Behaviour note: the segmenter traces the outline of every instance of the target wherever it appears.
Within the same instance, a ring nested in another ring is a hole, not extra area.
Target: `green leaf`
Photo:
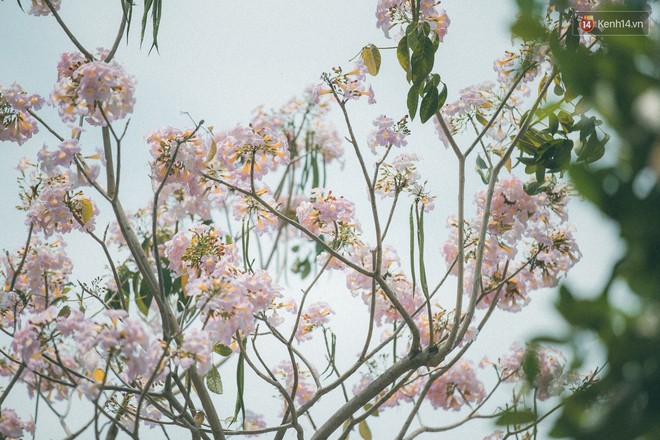
[[[487,169],[488,167],[487,163],[484,160],[480,155],[481,154],[477,154],[476,159],[476,164],[479,170],[480,169]]]
[[[569,132],[572,131],[572,130],[574,123],[573,117],[568,113],[563,110],[559,112],[558,117],[559,123],[561,124],[565,131]]]
[[[554,113],[550,113],[548,117],[548,132],[553,135],[557,132],[559,123],[559,119],[558,118]]]
[[[478,122],[484,126],[485,126],[488,124],[488,120],[482,113],[478,112],[475,115],[476,118]]]
[[[363,407],[365,411],[368,411],[374,406],[370,403],[366,403]],[[377,408],[370,416],[378,417],[379,415],[379,411]]]
[[[601,158],[605,152],[605,145],[609,140],[609,135],[605,135],[604,140],[598,140],[597,132],[593,131],[586,142],[582,142],[576,151],[579,162],[591,163]]]
[[[535,416],[533,412],[529,410],[523,410],[519,411],[515,409],[513,409],[506,412],[500,416],[496,419],[495,423],[500,426],[511,426],[527,424],[532,422],[535,420]]]
[[[432,87],[426,94],[422,100],[420,108],[420,118],[422,123],[424,123],[434,115],[438,109],[439,98],[438,94],[438,90],[436,87]]]
[[[416,287],[416,281],[415,258],[415,234],[414,211],[414,203],[411,206],[409,217],[409,223],[410,231],[409,235],[410,243],[410,260],[411,268],[412,288],[413,293]]]
[[[406,73],[407,81],[410,82],[410,57],[408,45],[408,39],[405,35],[399,42],[397,49],[397,58],[399,63]]]
[[[540,370],[539,362],[537,353],[537,349],[534,345],[530,345],[528,349],[525,354],[522,367],[525,374],[526,379],[529,384],[533,384],[539,374]]]
[[[447,93],[448,93],[446,84],[443,83],[443,88],[440,92],[438,100],[438,111],[445,104],[447,97]]]
[[[63,317],[68,318],[71,312],[70,307],[67,305],[66,305],[60,309],[57,316],[59,317]]]
[[[136,291],[135,300],[136,304],[141,312],[146,316],[148,313],[150,305],[153,299],[153,296],[147,287],[146,282],[142,282],[137,293]]]
[[[435,53],[433,49],[433,44],[428,37],[423,37],[413,52],[411,59],[412,77],[413,83],[417,84],[424,80],[431,72],[434,64]]]
[[[420,36],[417,32],[417,24],[411,24],[407,27],[406,32],[407,41],[409,48],[413,51],[415,51],[420,41]]]
[[[368,72],[373,76],[377,75],[379,71],[381,63],[381,55],[378,49],[375,45],[371,44],[363,48],[361,55],[364,63],[367,68]]]
[[[361,437],[365,440],[370,440],[372,439],[372,435],[370,429],[367,424],[366,420],[362,420],[359,424],[358,426]]]
[[[343,422],[342,431],[345,431],[347,427],[348,427],[350,423],[350,419],[346,419],[344,423]],[[346,439],[348,440],[349,436],[347,434]]]
[[[207,373],[206,378],[206,383],[209,390],[214,393],[219,394],[223,394],[223,387],[221,377],[219,372],[215,366],[212,366],[211,370]]]
[[[225,357],[230,356],[233,352],[233,350],[229,347],[223,344],[216,344],[214,348],[214,352],[220,355]]]
[[[412,85],[408,93],[407,100],[407,105],[410,118],[414,120],[417,109],[419,98],[419,85]]]
[[[244,379],[245,371],[245,360],[242,352],[240,352],[238,360],[236,373],[237,387],[237,393],[235,409],[234,418],[236,418],[241,412],[245,418],[244,388],[245,383]]]
[[[440,80],[440,75],[436,74],[431,74],[427,79],[424,84],[422,94],[426,95],[430,89],[434,87],[437,88],[437,87],[440,83],[441,79]]]

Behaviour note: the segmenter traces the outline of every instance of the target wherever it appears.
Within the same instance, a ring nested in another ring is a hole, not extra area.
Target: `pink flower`
[[[573,236],[571,226],[563,223],[567,220],[566,208],[568,189],[565,185],[558,184],[544,193],[531,196],[525,192],[521,181],[514,177],[499,180],[495,187],[485,241],[481,272],[480,292],[482,285],[485,291],[477,307],[487,307],[499,292],[498,307],[510,311],[519,311],[530,301],[529,292],[542,288],[556,285],[558,278],[569,271],[579,259],[581,255]],[[476,194],[477,215],[465,224],[466,255],[464,289],[468,295],[472,292],[476,259],[475,247],[478,240],[486,194],[486,189]],[[449,239],[443,247],[446,263],[451,266],[458,254],[456,239],[458,226],[453,219],[450,223],[452,230]]]
[[[391,38],[389,32],[394,26],[399,25],[405,26],[412,21],[412,11],[410,5],[410,0],[379,0],[376,11],[377,27],[381,29],[387,38]],[[420,22],[428,23],[433,31],[437,34],[439,41],[442,41],[447,32],[450,21],[444,10],[437,10],[440,1],[432,0],[422,0],[420,4],[419,18]]]
[[[86,60],[81,53],[63,53],[58,66],[58,81],[51,96],[52,101],[58,106],[61,118],[65,121],[74,122],[77,116],[83,116],[91,125],[104,126],[109,122],[123,118],[133,111],[135,83],[134,78],[128,75],[120,64],[114,60],[110,62]],[[104,59],[107,54],[105,50],[99,50],[96,55],[97,59]]]
[[[7,408],[3,408],[0,414],[0,433],[10,439],[18,438],[23,436],[24,424],[19,418],[15,410]]]
[[[312,335],[311,334],[314,328],[323,326],[330,321],[330,316],[335,313],[328,303],[320,301],[322,302],[316,302],[308,306],[305,311],[301,315],[301,320],[296,332],[296,340],[300,342],[311,339]]]
[[[44,242],[35,236],[30,243],[22,273],[16,279],[15,290],[25,293],[28,299],[28,309],[37,313],[44,310],[47,302],[51,303],[62,295],[72,271],[72,264],[64,250],[62,241]],[[13,255],[0,257],[5,267],[5,279],[9,280],[13,279],[14,271],[23,257],[25,250],[21,249]]]
[[[227,133],[214,136],[214,140],[217,144],[219,156],[226,167],[236,173],[236,178],[244,182],[249,182],[253,179],[259,180],[270,171],[275,171],[282,165],[287,165],[290,161],[290,156],[287,138],[280,132],[276,132],[268,128],[258,128],[253,126],[243,127],[239,125]]]
[[[296,208],[296,215],[299,222],[313,233],[319,235],[327,235],[334,238],[335,244],[344,243],[350,243],[354,242],[359,226],[355,217],[355,207],[353,203],[340,196],[334,196],[331,191],[327,192],[321,188],[314,188],[312,192],[310,201],[304,201]]]
[[[30,115],[30,111],[40,109],[44,102],[43,98],[36,94],[28,95],[18,84],[14,83],[11,87],[6,88],[0,87],[0,141],[7,141],[16,142],[21,145],[39,131],[36,120]]]
[[[58,175],[54,177],[42,179],[40,183],[38,192],[29,194],[22,199],[28,204],[23,208],[27,210],[26,224],[33,224],[37,231],[42,230],[46,238],[55,233],[67,233],[75,229],[82,231],[93,231],[98,210],[94,202],[83,195],[82,191],[74,192],[72,184],[66,175]]]
[[[318,93],[319,96],[334,93],[343,101],[356,100],[363,96],[367,96],[369,105],[376,103],[375,96],[372,87],[365,82],[367,69],[361,59],[355,62],[353,70],[344,73],[341,68],[333,68],[333,75],[324,74],[325,85]]]
[[[196,278],[202,277],[202,273],[211,274],[217,271],[223,272],[224,268],[223,264],[234,262],[235,252],[234,245],[222,242],[224,232],[205,225],[196,225],[187,230],[183,230],[174,235],[170,241],[165,244],[164,256],[169,260],[169,267],[179,275],[188,274]]]
[[[408,131],[405,125],[405,119],[395,124],[393,120],[383,115],[379,116],[372,124],[378,128],[376,130],[371,132],[368,139],[368,144],[374,154],[375,154],[377,146],[389,147],[390,146],[395,146],[399,148],[408,144],[405,138],[408,133]]]
[[[250,221],[254,226],[255,233],[260,236],[266,232],[273,231],[277,228],[279,222],[276,216],[271,212],[261,203],[251,196],[241,195],[238,200],[234,205],[234,218],[238,221]],[[269,188],[265,187],[256,191],[256,194],[271,207],[278,207]]]
[[[456,411],[460,410],[464,404],[479,403],[485,398],[485,390],[483,385],[477,378],[471,363],[467,361],[462,361],[451,367],[448,371],[435,381],[428,392],[427,397],[433,407]]]
[[[297,379],[297,386],[295,390],[295,401],[298,405],[302,405],[312,397],[314,393],[313,385],[308,381],[310,375],[308,371],[302,369],[296,364],[296,369],[295,373],[292,366],[289,362],[283,361],[277,367],[272,370],[274,375],[283,379],[285,388],[290,391],[293,391],[294,379]]]
[[[536,391],[536,396],[541,400],[546,400],[551,397],[559,395],[568,385],[574,384],[577,380],[577,376],[565,373],[564,368],[566,360],[561,352],[549,347],[535,347],[531,353],[529,347],[523,349],[519,344],[513,343],[510,349],[510,354],[502,357],[498,360],[498,367],[502,375],[506,382],[517,382],[527,378],[522,368],[526,358],[531,354],[535,356],[538,368],[532,384]]]
[[[28,14],[38,16],[43,16],[51,14],[51,11],[45,1],[41,0],[32,0],[32,4],[30,9],[28,10]],[[61,0],[51,0],[51,4],[54,10],[59,11],[61,4]]]
[[[185,370],[196,364],[199,374],[203,376],[211,369],[213,357],[212,355],[213,351],[209,336],[207,332],[202,330],[192,329],[184,335],[184,342],[173,359],[174,363],[180,366]]]
[[[66,140],[59,145],[55,151],[49,151],[45,146],[38,152],[37,157],[40,163],[41,170],[48,176],[53,177],[60,173],[58,168],[68,169],[73,162],[75,155],[81,152],[77,139],[69,139],[71,140]]]
[[[150,148],[150,154],[154,160],[150,164],[154,181],[157,186],[165,179],[168,169],[167,184],[181,184],[191,196],[200,196],[205,190],[204,183],[199,174],[203,169],[209,146],[190,130],[184,131],[170,127],[149,132],[146,140]]]
[[[250,410],[245,410],[245,417],[243,422],[243,426],[244,430],[248,431],[253,430],[258,430],[266,428],[267,425],[264,419],[263,415],[254,412]],[[255,435],[246,435],[250,437]]]

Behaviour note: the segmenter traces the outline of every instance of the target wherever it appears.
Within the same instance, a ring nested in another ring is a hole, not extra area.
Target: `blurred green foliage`
[[[573,41],[562,44],[545,33],[567,92],[575,96],[583,96],[600,114],[610,130],[617,135],[618,158],[613,165],[575,163],[570,166],[570,176],[577,191],[618,225],[626,248],[621,259],[611,270],[611,279],[596,298],[586,299],[563,286],[557,306],[571,329],[567,342],[572,342],[578,363],[582,354],[576,347],[579,335],[586,331],[596,335],[607,352],[607,363],[598,383],[577,392],[567,399],[552,432],[553,437],[569,437],[579,439],[660,439],[660,184],[660,122],[658,112],[643,104],[645,100],[660,102],[660,42],[656,33],[649,37],[604,37],[591,51]],[[520,14],[513,27],[514,32],[525,37],[543,37],[542,15],[548,1],[518,0]],[[611,292],[617,280],[623,281],[641,305],[636,313],[625,312],[612,305]],[[645,1],[629,1],[617,6],[617,10],[643,10],[647,6]],[[560,10],[569,6],[565,0],[550,2]]]

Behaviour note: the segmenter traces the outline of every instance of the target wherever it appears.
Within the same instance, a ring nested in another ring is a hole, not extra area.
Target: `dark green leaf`
[[[238,360],[236,373],[237,387],[237,394],[235,408],[234,418],[237,418],[240,412],[245,418],[244,388],[245,384],[245,376],[244,378],[245,370],[245,360],[242,352],[240,352]]]
[[[440,92],[438,100],[438,111],[445,104],[447,97],[447,93],[448,93],[446,84],[443,83],[443,87],[441,91]]]
[[[214,348],[215,353],[216,353],[222,356],[226,357],[232,354],[233,350],[229,347],[223,344],[217,344]]]
[[[436,87],[432,87],[426,94],[422,100],[420,108],[420,118],[422,123],[424,123],[434,115],[438,109],[439,98],[438,95],[438,91]]]
[[[539,360],[538,361],[537,349],[534,345],[530,345],[525,353],[525,357],[523,361],[523,370],[526,379],[529,384],[533,384],[537,377],[540,371]]]
[[[517,426],[525,424],[529,424],[535,420],[535,416],[533,412],[529,410],[524,410],[518,411],[514,409],[511,409],[500,416],[496,419],[495,423],[500,426]]]
[[[415,51],[420,41],[419,35],[416,31],[417,27],[415,24],[412,24],[407,27],[406,32],[407,43],[410,50]]]
[[[435,53],[433,50],[433,45],[431,41],[428,37],[423,37],[416,48],[414,50],[411,59],[411,63],[412,79],[414,84],[417,84],[424,80],[431,73],[434,63]]]
[[[63,306],[58,313],[57,317],[63,317],[67,318],[70,315],[71,311],[69,306],[67,305]]]
[[[408,39],[405,35],[399,42],[397,49],[397,58],[401,66],[404,70],[406,72],[407,80],[410,81],[410,57],[408,45]]]
[[[559,123],[559,119],[557,117],[554,113],[550,113],[548,117],[548,129],[549,133],[553,135],[557,132]]]
[[[419,98],[419,87],[416,85],[412,85],[408,93],[407,100],[407,105],[410,118],[413,120],[416,114]]]

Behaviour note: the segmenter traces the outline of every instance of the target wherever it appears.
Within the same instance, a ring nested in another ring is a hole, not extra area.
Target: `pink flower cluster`
[[[372,123],[377,128],[369,134],[368,140],[368,144],[372,152],[375,154],[378,146],[386,147],[395,146],[399,148],[407,145],[406,137],[408,133],[405,125],[400,122],[395,124],[394,120],[383,115],[381,115]]]
[[[551,397],[559,395],[566,387],[578,383],[578,376],[564,371],[566,360],[561,352],[555,349],[548,347],[536,347],[531,353],[534,354],[538,368],[537,374],[532,385],[536,391],[536,395],[539,400],[546,400]],[[525,380],[526,376],[523,370],[523,364],[526,358],[530,353],[529,348],[523,348],[519,345],[515,343],[511,346],[509,354],[498,359],[497,366],[502,376],[506,382],[517,382]],[[488,359],[481,362],[484,363],[489,363]]]
[[[28,95],[18,84],[14,83],[11,87],[3,88],[0,84],[0,141],[7,141],[16,142],[21,145],[39,131],[36,120],[30,115],[30,111],[40,109],[45,101],[37,94]]]
[[[282,132],[275,132],[268,128],[259,129],[253,126],[244,127],[239,125],[227,133],[221,133],[212,137],[217,144],[219,156],[223,164],[235,175],[235,179],[249,183],[252,179],[259,180],[270,171],[275,171],[282,165],[287,165],[290,161],[290,156],[287,139]]]
[[[41,179],[40,185],[32,188],[39,188],[37,193],[24,198],[26,205],[22,208],[27,211],[26,225],[33,224],[36,231],[42,231],[46,238],[56,233],[67,233],[75,229],[82,231],[93,231],[98,210],[94,202],[86,198],[81,191],[74,192],[72,183],[69,179],[67,173],[53,177]],[[91,210],[88,215],[87,209]],[[89,218],[85,219],[86,214]]]
[[[48,150],[45,145],[38,153],[37,156],[41,170],[49,177],[53,177],[59,174],[63,170],[68,170],[72,164],[75,157],[81,150],[77,139],[70,139],[64,141],[59,144],[56,150],[52,151]]]
[[[412,15],[411,0],[379,0],[376,11],[377,27],[381,29],[386,37],[390,38],[389,31],[398,24],[405,25],[412,22]],[[436,34],[442,43],[450,22],[445,10],[438,10],[437,7],[441,1],[433,0],[422,0],[420,4],[419,18],[420,22],[428,23]]]
[[[427,393],[426,398],[434,408],[441,408],[456,411],[460,410],[463,406],[482,402],[485,397],[485,389],[483,383],[477,378],[475,370],[470,362],[462,360],[434,381]],[[424,385],[426,376],[421,376],[403,386],[382,404],[381,408],[395,407],[401,404],[411,403],[420,393]],[[354,394],[361,393],[374,379],[369,375],[363,375],[360,381],[353,389]],[[383,391],[378,397],[383,397],[387,391]]]
[[[383,163],[380,170],[380,174],[375,186],[375,191],[383,197],[388,196],[394,196],[404,191],[415,192],[416,187],[420,186],[418,182],[421,177],[417,171],[416,164],[420,158],[414,153],[405,153],[395,157],[391,164]]]
[[[58,106],[61,118],[65,121],[74,122],[78,116],[83,116],[91,125],[104,126],[109,122],[123,118],[133,111],[135,83],[133,77],[129,76],[121,65],[113,60],[109,62],[88,60],[79,52],[63,53],[58,64],[58,81],[51,96],[52,101]],[[106,50],[98,50],[96,58],[103,60],[107,55]]]
[[[195,196],[201,195],[205,189],[198,173],[203,169],[208,150],[208,146],[196,135],[190,130],[183,131],[172,127],[167,127],[149,133],[146,138],[153,160],[150,164],[155,184],[160,184],[165,178],[168,171],[167,184],[179,184],[189,194]]]
[[[264,429],[267,425],[264,419],[263,415],[254,412],[250,410],[246,410],[244,419],[243,424],[243,429],[247,431]],[[247,435],[249,438],[255,435]]]
[[[345,73],[341,68],[333,68],[333,75],[324,75],[325,84],[320,84],[316,86],[313,92],[314,102],[319,103],[321,95],[336,93],[339,98],[345,102],[351,100],[356,100],[363,96],[367,95],[369,104],[375,104],[376,102],[374,93],[372,87],[366,83],[366,77],[367,69],[360,58],[355,64],[353,70]]]
[[[395,248],[386,244],[383,249],[381,269],[381,274],[407,312],[411,314],[423,304],[424,298],[420,291],[413,292],[412,283],[404,272]],[[375,297],[375,308],[374,321],[379,326],[385,323],[392,323],[400,320],[401,316],[380,286],[376,284]],[[372,278],[349,269],[347,277],[347,287],[354,296],[361,296],[364,304],[370,307],[372,300]],[[356,243],[351,250],[351,260],[368,270],[373,270],[373,256],[370,248],[363,244]]]
[[[477,379],[475,370],[469,361],[461,361],[452,367],[435,381],[428,392],[427,397],[433,407],[456,411],[460,410],[465,404],[479,403],[485,398],[485,389],[483,384]]]
[[[330,315],[336,314],[335,313],[329,304],[322,301],[314,303],[307,307],[301,315],[301,320],[296,332],[296,341],[301,342],[312,338],[312,331],[317,327],[321,327],[330,322]]]
[[[38,16],[43,16],[51,14],[51,10],[50,9],[44,0],[31,0],[31,6],[29,10],[28,9],[28,14]],[[57,11],[60,9],[61,4],[61,0],[51,0],[50,2],[54,10]]]
[[[27,308],[34,312],[40,312],[44,310],[54,301],[62,296],[72,271],[72,263],[64,251],[64,244],[60,239],[49,242],[41,241],[38,237],[34,237],[30,243],[22,270],[16,281],[13,292],[0,291],[1,302],[3,306],[2,316],[10,321],[3,321],[4,326],[12,325],[16,315],[24,305],[14,292],[20,292],[27,298]],[[7,287],[13,278],[15,271],[26,252],[23,247],[13,255],[1,255],[0,260],[4,266],[3,277]]]
[[[0,414],[0,433],[5,438],[9,440],[14,439],[23,438],[25,430],[29,434],[34,434],[35,428],[34,420],[32,418],[26,422],[22,421],[18,416],[15,410],[8,408],[3,408]]]
[[[182,278],[183,287],[186,295],[196,298],[196,306],[203,315],[204,329],[213,344],[220,343],[229,346],[236,332],[247,334],[254,329],[254,316],[267,310],[280,295],[278,286],[273,283],[268,273],[261,270],[253,272],[241,270],[237,265],[237,252],[235,245],[222,242],[223,234],[211,227],[204,225],[196,225],[187,230],[178,232],[164,246],[164,255],[169,261],[169,268]]]
[[[480,295],[479,307],[487,307],[501,290],[497,306],[509,311],[518,311],[530,301],[529,292],[542,288],[555,286],[561,276],[566,273],[579,259],[581,255],[572,234],[571,226],[565,223],[560,226],[554,226],[553,218],[563,222],[567,220],[566,205],[568,198],[568,187],[559,183],[546,193],[530,196],[524,191],[522,182],[514,176],[499,181],[495,186],[484,250],[480,284],[477,291]],[[466,294],[470,294],[475,277],[476,251],[486,194],[485,188],[476,195],[477,215],[464,225],[465,233],[465,274],[464,286]],[[442,249],[448,266],[452,264],[458,255],[457,230],[459,226],[453,218],[448,222],[452,229],[450,237]],[[456,275],[456,265],[452,272]]]
[[[442,108],[441,113],[452,135],[456,135],[466,129],[473,130],[472,123],[476,123],[479,119],[488,118],[496,109],[508,91],[508,86],[504,83],[487,81],[482,83],[469,86],[459,91],[459,97],[456,101],[446,104]],[[503,111],[498,116],[491,127],[485,134],[499,143],[506,138],[506,130],[515,122],[510,112]],[[529,94],[529,89],[525,86],[519,85],[507,102],[508,106],[513,107]],[[437,118],[433,118],[438,138],[448,147],[449,141]]]
[[[332,242],[335,247],[355,242],[357,234],[359,230],[359,225],[355,217],[355,208],[354,204],[341,196],[337,197],[333,193],[322,188],[314,188],[312,192],[310,200],[301,202],[296,209],[296,215],[300,224],[316,235],[326,235],[332,238]]]
[[[522,79],[523,84],[533,81],[539,74],[543,70],[549,70],[548,59],[549,46],[545,45],[525,45],[516,53],[507,50],[502,57],[496,60],[493,65],[493,69],[498,73],[498,81],[510,87],[524,68],[525,73]]]
[[[207,331],[201,330],[193,329],[184,334],[184,343],[177,351],[173,359],[174,364],[186,369],[191,367],[196,364],[198,373],[203,376],[210,370],[213,364],[213,347],[210,336]]]
[[[261,203],[251,196],[241,195],[234,205],[234,218],[238,221],[244,221],[249,219],[254,225],[255,232],[260,236],[267,232],[275,230],[279,223],[278,218]],[[271,207],[275,207],[278,205],[274,199],[269,188],[265,187],[255,191],[260,198]]]
[[[151,329],[140,319],[128,316],[128,313],[122,310],[107,310],[102,313],[108,319],[103,321],[97,321],[90,319],[78,310],[72,310],[68,317],[61,316],[57,318],[57,330],[65,337],[71,338],[75,348],[73,354],[77,364],[85,367],[84,375],[98,382],[93,376],[94,371],[99,368],[103,368],[112,358],[117,357],[122,359],[124,367],[121,371],[117,371],[117,376],[126,383],[130,383],[136,380],[145,380],[153,375],[157,378],[162,378],[167,371],[165,365],[164,346],[158,334]],[[88,352],[93,351],[95,346],[98,356],[88,356]],[[85,383],[89,386],[90,382],[88,379]]]
[[[309,383],[309,372],[300,368],[300,366],[296,364],[296,370],[295,372],[290,362],[282,361],[279,365],[272,370],[273,374],[277,377],[283,379],[285,388],[289,391],[293,392],[294,383],[297,378],[297,386],[295,390],[295,401],[298,405],[302,405],[310,399],[314,394],[314,386]]]

